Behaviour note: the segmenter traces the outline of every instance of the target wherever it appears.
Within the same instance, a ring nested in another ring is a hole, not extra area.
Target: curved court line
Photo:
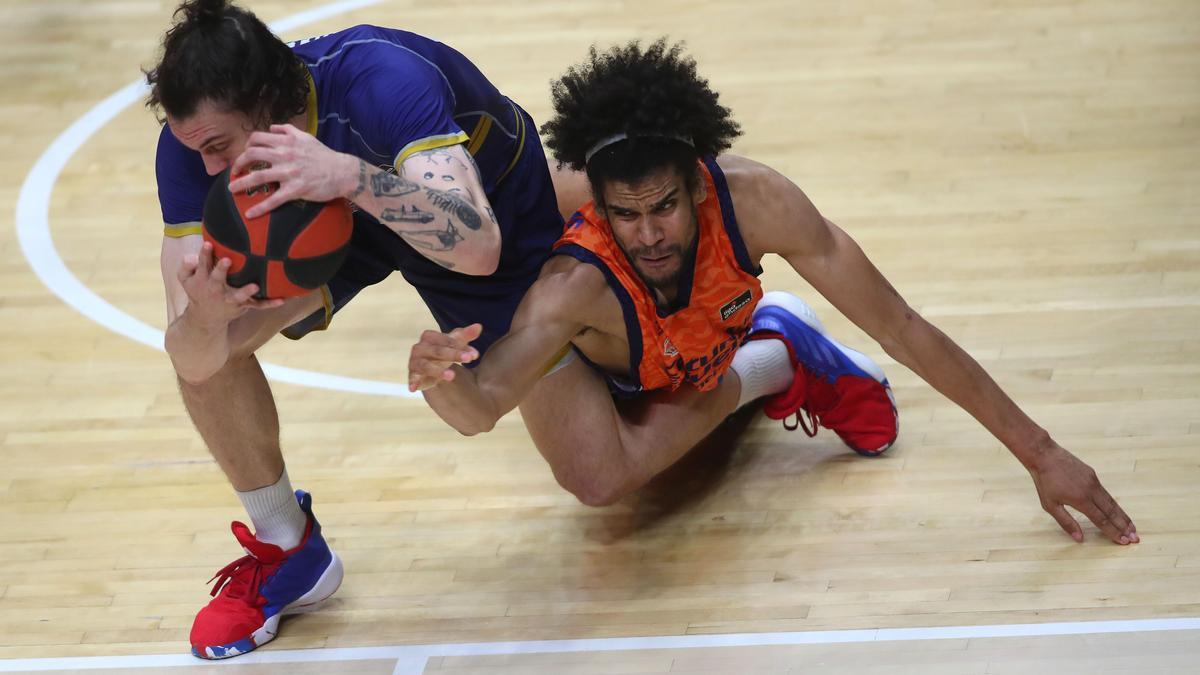
[[[141,100],[147,92],[147,85],[139,79],[104,99],[71,125],[54,140],[33,166],[22,185],[16,206],[16,230],[21,250],[40,281],[66,304],[90,319],[116,333],[153,348],[163,351],[164,332],[133,317],[109,303],[85,285],[66,267],[54,246],[49,224],[49,206],[55,183],[62,170],[83,144],[125,108]],[[273,380],[296,385],[375,395],[415,397],[404,384],[346,377],[263,363],[264,373]],[[384,0],[342,0],[299,13],[270,24],[272,31],[282,33],[332,16],[380,3]]]
[[[349,648],[322,648],[274,651],[268,648],[237,657],[228,665],[248,666],[254,664],[375,660],[396,660],[393,675],[418,675],[424,671],[428,659],[433,657],[627,651],[665,649],[807,645],[964,639],[1085,635],[1193,630],[1200,630],[1200,618],[1157,619],[930,627],[692,635],[419,645]],[[0,672],[188,667],[214,667],[213,662],[202,660],[185,653],[156,655],[47,658],[0,660]]]

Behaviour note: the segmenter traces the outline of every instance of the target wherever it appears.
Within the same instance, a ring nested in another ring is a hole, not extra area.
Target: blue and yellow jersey
[[[590,201],[569,221],[553,252],[570,256],[601,269],[622,307],[629,347],[630,362],[628,372],[607,378],[614,392],[629,393],[662,389],[673,390],[686,383],[702,391],[714,388],[731,363],[733,355],[749,333],[753,310],[763,295],[758,277],[762,270],[750,258],[739,231],[729,190],[723,173],[713,158],[707,158],[698,166],[707,190],[706,199],[697,206],[697,241],[693,267],[684,269],[680,282],[679,308],[669,312],[660,308],[613,236],[611,226]]]
[[[463,55],[444,44],[408,32],[363,24],[329,35],[298,41],[290,45],[310,74],[308,132],[335,151],[349,153],[382,168],[396,167],[415,152],[464,143],[479,168],[482,184],[489,197],[516,166],[525,147],[527,134],[536,145],[536,130],[528,128],[528,118]],[[167,236],[198,234],[205,197],[214,177],[208,176],[198,153],[183,146],[165,125],[159,139],[156,163],[159,199]]]

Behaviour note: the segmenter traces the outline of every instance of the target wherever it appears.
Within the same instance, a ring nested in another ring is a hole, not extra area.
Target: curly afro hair
[[[176,23],[164,34],[162,59],[144,75],[151,88],[146,103],[163,121],[162,112],[176,118],[189,118],[206,99],[227,110],[245,113],[260,125],[284,122],[305,110],[309,85],[307,71],[299,58],[252,13],[222,0],[187,0],[175,12]]]
[[[660,38],[644,49],[637,40],[601,53],[593,46],[585,63],[573,67],[551,85],[555,116],[540,129],[560,166],[565,165],[575,170],[586,170],[598,203],[608,181],[636,182],[665,167],[675,167],[686,179],[689,189],[695,187],[697,159],[725,151],[742,132],[728,109],[718,103],[719,95],[697,74],[695,61],[683,54],[683,44],[668,45],[666,38]],[[629,138],[607,146],[588,157],[589,151],[599,142],[619,133]]]

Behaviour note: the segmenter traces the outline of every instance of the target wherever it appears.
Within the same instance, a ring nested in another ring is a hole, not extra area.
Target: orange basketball
[[[346,257],[353,228],[352,214],[348,203],[340,198],[324,203],[298,200],[287,202],[268,213],[252,219],[244,218],[246,210],[270,196],[279,187],[274,183],[235,193],[229,192],[230,170],[226,169],[213,184],[206,198],[203,215],[203,237],[213,245],[215,260],[225,257],[232,261],[227,282],[236,288],[253,282],[259,285],[258,298],[287,298],[306,294],[328,282],[338,270]]]

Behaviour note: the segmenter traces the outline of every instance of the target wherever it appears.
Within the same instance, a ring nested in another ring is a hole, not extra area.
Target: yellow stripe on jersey
[[[432,136],[409,143],[400,151],[395,159],[394,165],[399,172],[404,161],[414,154],[438,148],[450,146],[467,142],[469,138],[466,133],[460,131],[456,133]]]
[[[526,127],[524,119],[518,112],[515,105],[510,101],[517,124],[520,126],[518,146],[511,161],[506,169],[497,179],[496,183],[497,185],[504,180],[507,176],[514,168],[522,155],[526,138]]]
[[[187,223],[171,225],[164,224],[164,236],[172,238],[181,238],[186,236],[202,234],[202,225],[198,222]]]
[[[481,115],[478,123],[470,135],[470,143],[467,148],[468,153],[473,156],[476,155],[486,138],[492,126],[492,120],[490,116],[486,115]]]
[[[333,306],[333,300],[328,285],[323,285],[318,289],[321,294],[323,308],[316,311],[323,311],[324,315],[323,322],[302,333],[296,333],[293,329],[294,324],[283,329],[279,333],[291,340],[299,340],[312,332],[323,331],[327,329],[331,323],[334,315]],[[305,317],[299,321],[305,321],[308,317]]]
[[[317,134],[318,126],[318,105],[315,81],[305,66],[306,77],[308,85],[307,105],[307,133],[314,136]]]
[[[569,343],[560,349],[543,365],[540,377],[545,377],[568,365],[574,358],[573,345]]]

